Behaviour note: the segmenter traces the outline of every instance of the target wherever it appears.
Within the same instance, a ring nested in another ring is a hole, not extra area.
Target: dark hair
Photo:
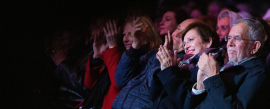
[[[188,14],[181,8],[168,8],[163,14],[163,16],[166,12],[170,11],[174,13],[175,15],[176,23],[179,24],[185,20],[189,18],[190,18]]]
[[[212,39],[212,43],[210,47],[211,48],[219,48],[220,44],[218,43],[220,43],[218,33],[217,35],[216,31],[209,26],[204,23],[200,22],[196,22],[194,23],[193,23],[187,26],[183,33],[182,38],[183,41],[184,39],[184,38],[187,32],[191,30],[192,29],[196,29],[197,33],[201,38],[203,42],[207,42],[211,41],[209,39],[210,36]]]
[[[268,36],[265,42],[264,41],[264,45],[262,51],[262,55],[263,59],[266,59],[269,53],[269,51],[270,45],[269,47],[270,43],[269,45],[270,37],[270,27],[266,21],[260,18],[254,18],[258,20],[259,20],[262,25],[266,35]]]

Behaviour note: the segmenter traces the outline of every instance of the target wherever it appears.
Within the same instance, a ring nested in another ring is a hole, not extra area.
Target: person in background
[[[125,23],[125,28],[123,33],[124,37],[123,36],[123,41],[127,50],[123,53],[116,69],[115,74],[115,79],[116,85],[122,89],[115,99],[112,105],[111,109],[139,109],[148,108],[152,105],[152,101],[150,101],[149,94],[150,83],[152,79],[152,75],[156,69],[161,67],[153,62],[156,58],[155,55],[159,46],[162,42],[158,33],[153,23],[150,18],[145,16],[142,16],[135,19],[135,16],[130,22],[129,18]]]
[[[269,8],[263,17],[263,21],[264,19],[268,24],[269,26],[270,24],[270,10]]]
[[[97,32],[97,33],[94,38],[93,49],[94,53],[93,54],[93,58],[90,57],[88,60],[87,67],[85,74],[85,79],[84,81],[87,88],[91,89],[91,91],[88,97],[84,102],[81,107],[84,109],[91,108],[97,108],[110,109],[115,97],[117,96],[121,89],[115,84],[115,78],[114,73],[119,61],[123,51],[123,44],[120,44],[121,42],[120,28],[117,28],[115,20],[111,21],[106,22],[106,28],[104,27],[102,33],[101,31]]]
[[[221,7],[220,3],[216,1],[211,2],[208,6],[208,10],[207,15],[216,17],[217,19],[219,12],[220,14]]]
[[[224,58],[225,65],[228,61],[228,57],[226,51],[227,51],[226,47],[227,43],[224,38],[229,34],[230,30],[235,22],[240,19],[242,19],[242,17],[236,13],[228,10],[223,10],[225,11],[220,12],[218,16],[217,22],[216,31],[219,36],[220,41],[221,43],[220,42],[220,46],[224,51],[225,60]]]
[[[170,8],[172,9],[168,9],[164,14],[160,23],[160,34],[163,44],[165,41],[165,37],[163,36],[167,35],[168,32],[168,30],[171,35],[173,31],[177,29],[178,24],[179,24],[183,21],[189,18],[189,16],[183,9],[179,8]]]
[[[260,59],[259,55],[261,54],[264,43],[264,38],[265,34],[262,26],[258,20],[246,19],[239,19],[232,28],[228,36],[224,37],[227,42],[227,49],[229,58],[229,62],[225,66],[220,69],[216,60],[214,58],[212,53],[208,55],[204,53],[200,58],[198,64],[199,69],[197,77],[197,83],[190,89],[185,101],[185,109],[204,108],[210,108],[208,109],[217,108],[265,108],[269,107],[270,97],[269,91],[270,91],[269,84],[269,71],[266,66],[264,62]]]
[[[90,52],[84,44],[85,40],[84,36],[81,31],[69,30],[70,31],[64,30],[66,31],[59,31],[55,33],[54,38],[50,41],[48,41],[46,45],[47,50],[46,50],[57,67],[54,74],[57,76],[60,82],[59,93],[58,91],[59,96],[57,97],[58,101],[54,103],[55,107],[53,108],[73,108],[79,104],[81,102],[82,102],[87,95],[89,90],[84,86],[84,82],[83,81],[86,63],[87,61],[87,56]]]

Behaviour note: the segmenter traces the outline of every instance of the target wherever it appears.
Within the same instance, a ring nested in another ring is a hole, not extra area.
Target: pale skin
[[[219,36],[221,42],[222,39],[224,39],[224,37],[228,35],[230,31],[230,19],[228,17],[224,17],[220,19],[217,23],[216,31]]]
[[[143,45],[147,43],[148,42],[144,40],[145,34],[145,33],[147,30],[149,26],[147,25],[144,26],[143,29],[144,30],[140,31],[142,28],[139,27],[142,26],[142,23],[136,23],[139,21],[140,17],[138,17],[135,19],[134,17],[132,22],[126,24],[123,32],[124,37],[123,38],[123,42],[125,45],[127,51],[130,47],[131,46],[136,49],[138,49]]]
[[[246,34],[249,26],[242,22],[238,24],[234,26],[233,26],[229,34],[230,37],[232,37],[231,39],[229,39],[227,44],[229,60],[233,62],[238,62],[247,57],[249,57],[248,58],[256,54],[261,46],[261,43],[258,41],[251,41],[248,39],[248,35]],[[214,57],[210,54],[208,55],[204,53],[205,54],[202,54],[199,60],[198,65],[199,69],[197,77],[197,85],[195,88],[195,89],[200,90],[204,90],[204,86],[203,82],[205,79],[216,75],[219,74],[219,67],[217,62]],[[233,37],[239,37],[241,38],[241,40],[237,40],[233,39]]]
[[[93,53],[93,58],[97,58],[97,57],[102,55],[102,52],[106,50],[107,48],[108,50],[108,45],[105,43],[106,39],[105,40],[106,36],[105,36],[99,33],[102,33],[99,31],[94,37],[93,47],[94,55]]]
[[[175,49],[174,54],[174,55],[173,57],[172,51],[167,49],[168,48],[161,45],[160,46],[159,51],[156,55],[157,59],[160,61],[161,65],[161,70],[163,70],[170,66],[176,66],[178,62],[179,63],[181,59],[182,58],[177,58],[177,54]]]
[[[107,29],[106,31],[105,27],[103,28],[106,38],[107,44],[109,48],[113,48],[119,45],[116,45],[121,41],[119,40],[121,36],[119,33],[120,33],[120,29],[119,27],[117,31],[117,27],[115,21],[113,20],[114,21],[110,21],[106,22]]]
[[[133,40],[132,45],[133,48],[138,49],[143,45],[147,43],[144,39],[145,32],[146,32],[149,26],[147,24],[140,33],[141,34],[137,33],[143,28],[139,28],[140,25],[141,27],[142,23],[137,24],[138,20],[139,22],[140,17],[136,18],[137,19],[133,18],[132,26],[133,24],[131,31],[132,42]]]

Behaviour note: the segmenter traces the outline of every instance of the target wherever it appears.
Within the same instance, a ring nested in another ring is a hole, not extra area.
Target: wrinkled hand
[[[203,82],[206,78],[206,77],[200,69],[199,69],[197,73],[197,84],[195,88],[195,89],[199,90],[203,90],[204,89],[204,85]]]
[[[172,36],[171,36],[169,31],[168,30],[168,35],[165,36],[165,42],[163,46],[167,47],[169,50],[172,50],[173,46]]]
[[[108,46],[105,41],[106,41],[105,36],[100,33],[102,32],[97,32],[99,33],[94,36],[93,48],[94,54],[93,53],[93,58],[97,58],[97,57],[102,55],[102,52],[106,50],[107,48],[108,50]]]
[[[211,53],[210,52],[208,56],[206,53],[204,53],[200,56],[199,60],[198,65],[199,68],[206,77],[207,78],[211,77],[215,75],[219,74],[219,66],[217,62],[214,57],[213,57]]]
[[[131,35],[133,41],[132,46],[133,48],[138,49],[144,44],[146,44],[146,41],[144,39],[145,32],[146,32],[149,26],[150,25],[146,25],[143,29],[141,33],[141,31],[138,31],[142,29],[143,28],[140,28],[138,27],[142,25],[142,23],[137,24],[138,20],[139,22],[140,17],[137,17],[135,21],[135,18],[133,18],[132,26]]]
[[[161,70],[163,70],[170,66],[178,65],[176,64],[179,63],[181,59],[179,57],[177,60],[177,54],[175,50],[174,52],[174,56],[172,56],[172,54],[171,50],[168,50],[167,47],[165,47],[161,45],[160,46],[158,53],[156,55],[157,58],[160,62],[161,66]]]
[[[117,27],[115,22],[113,19],[113,23],[110,21],[106,22],[107,29],[106,31],[105,27],[103,28],[106,38],[108,47],[111,48],[115,47],[116,45],[120,43],[120,36],[122,36],[118,33],[120,33],[120,29],[119,27],[117,31]]]

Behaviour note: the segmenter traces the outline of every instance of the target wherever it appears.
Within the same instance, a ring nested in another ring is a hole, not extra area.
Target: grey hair
[[[247,34],[249,38],[249,40],[259,41],[261,43],[261,47],[260,48],[256,54],[260,54],[261,50],[262,51],[261,49],[263,48],[265,36],[265,32],[262,25],[261,24],[259,20],[255,20],[247,18],[243,19],[241,19],[237,20],[237,21],[234,25],[234,26],[242,22],[248,25],[248,32]]]

